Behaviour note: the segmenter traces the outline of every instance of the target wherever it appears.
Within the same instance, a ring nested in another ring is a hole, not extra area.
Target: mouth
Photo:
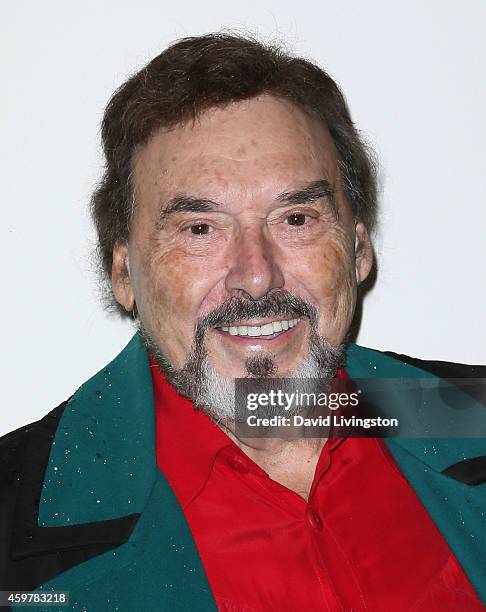
[[[216,327],[216,330],[227,336],[240,337],[247,339],[259,338],[261,339],[270,340],[288,333],[296,326],[298,325],[301,320],[300,318],[293,318],[295,319],[273,320],[259,324],[255,322],[243,322],[229,326],[224,326]]]

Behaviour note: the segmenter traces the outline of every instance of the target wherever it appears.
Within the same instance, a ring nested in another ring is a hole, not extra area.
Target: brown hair
[[[250,37],[221,33],[183,38],[174,43],[119,87],[109,102],[103,118],[101,134],[106,163],[105,172],[92,197],[91,210],[98,236],[98,253],[101,272],[105,282],[111,279],[112,256],[114,245],[128,241],[133,207],[133,196],[131,182],[132,159],[135,149],[144,145],[156,130],[196,118],[202,112],[212,107],[252,98],[264,93],[271,94],[287,99],[323,121],[329,130],[337,149],[344,186],[356,218],[364,222],[371,232],[376,221],[376,177],[374,157],[354,126],[343,95],[335,82],[326,72],[310,61],[292,56],[277,45],[263,43]],[[107,282],[107,303],[124,315],[129,315],[115,300],[111,290],[111,283]]]

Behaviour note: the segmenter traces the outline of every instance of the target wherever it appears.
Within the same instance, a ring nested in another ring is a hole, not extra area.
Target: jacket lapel
[[[69,609],[78,612],[114,610],[129,612],[136,610],[172,610],[176,611],[217,610],[191,534],[182,512],[166,479],[158,470],[144,509],[128,541],[111,551],[104,553],[61,574],[41,587],[39,591],[69,591]],[[55,611],[57,607],[46,607],[44,612]]]
[[[137,334],[114,361],[83,385],[69,401],[59,421],[46,470],[39,507],[38,528],[48,531],[64,529],[75,535],[76,529],[94,523],[103,531],[103,525],[125,525],[130,536],[125,544],[97,556],[66,571],[43,585],[39,590],[66,590],[70,592],[70,605],[73,610],[144,609],[204,610],[215,609],[214,601],[193,540],[183,514],[165,478],[155,463],[155,420],[152,382],[146,353]]]
[[[40,526],[62,526],[111,519],[142,512],[147,502],[155,476],[155,437],[153,393],[147,355],[136,335],[121,353],[106,367],[80,387],[70,400],[59,422],[45,475],[38,520]]]

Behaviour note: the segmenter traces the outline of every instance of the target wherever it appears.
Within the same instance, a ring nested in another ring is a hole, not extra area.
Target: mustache
[[[229,326],[236,322],[246,319],[274,316],[287,316],[291,318],[308,318],[313,325],[317,319],[317,309],[306,301],[285,291],[276,291],[256,300],[246,298],[232,297],[198,321],[196,328],[196,338],[201,337],[208,328],[214,327]]]

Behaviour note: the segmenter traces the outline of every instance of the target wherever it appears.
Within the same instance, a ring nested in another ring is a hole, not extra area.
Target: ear
[[[113,292],[118,303],[124,307],[128,312],[132,312],[135,302],[134,295],[130,280],[130,269],[128,249],[126,243],[117,243],[113,250],[112,276],[111,276]]]
[[[366,226],[361,222],[357,222],[355,230],[355,263],[356,277],[358,285],[362,283],[368,276],[371,270],[373,262],[373,250]]]

